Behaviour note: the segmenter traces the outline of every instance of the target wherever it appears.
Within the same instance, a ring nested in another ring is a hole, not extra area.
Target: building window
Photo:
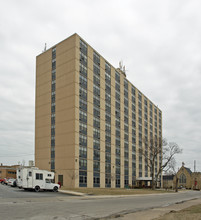
[[[79,146],[79,157],[83,158],[87,158],[87,148],[84,146]]]
[[[84,65],[80,63],[80,74],[84,76],[85,77],[87,77],[87,69]]]
[[[111,68],[109,64],[107,63],[105,63],[105,72],[110,74],[111,70]]]
[[[80,63],[85,66],[87,66],[87,57],[84,53],[80,52]]]
[[[79,171],[79,186],[82,187],[86,187],[87,185],[87,172],[85,171]]]
[[[93,87],[93,92],[96,96],[100,96],[100,87],[95,85]]]
[[[180,176],[179,181],[179,183],[184,184],[186,184],[186,178],[185,174],[182,173]]]
[[[56,70],[53,70],[52,73],[52,81],[55,81],[56,79]]]
[[[56,68],[56,60],[54,60],[56,59],[52,60],[52,70],[55,70]]]
[[[93,169],[94,171],[98,171],[99,173],[100,169],[100,162],[98,161],[94,161],[93,164]]]
[[[84,41],[80,40],[80,50],[83,54],[87,55],[87,45],[88,44],[84,43]]]
[[[94,173],[94,180],[93,178],[94,187],[100,187],[100,174],[98,173]]]
[[[94,74],[93,80],[95,85],[98,86],[100,86],[100,77]]]
[[[93,71],[96,75],[100,76],[100,67],[98,66],[94,63],[93,67]]]
[[[105,125],[105,130],[106,132],[110,132],[111,130],[111,125],[107,123]]]
[[[124,87],[127,91],[128,89],[128,82],[125,78],[124,80]]]
[[[101,119],[94,117],[93,124],[94,127],[96,128],[100,128],[100,120]]]
[[[52,59],[55,59],[56,57],[56,48],[53,48],[52,51]]]
[[[106,113],[105,116],[105,121],[109,123],[111,123],[111,115],[110,115]]]
[[[94,149],[96,149],[100,150],[100,140],[93,140],[93,145]]]
[[[80,110],[79,115],[80,122],[81,121],[87,123],[87,113],[83,111]]]
[[[119,84],[120,82],[120,75],[116,70],[115,75],[115,79]]]
[[[79,169],[82,170],[87,170],[87,160],[85,159],[80,159],[79,162]]]
[[[8,174],[16,174],[16,172],[12,171],[8,171]]]
[[[111,111],[111,105],[110,105],[106,103],[105,107],[105,111],[109,113],[110,115]]]
[[[80,110],[81,109],[85,111],[87,111],[87,101],[85,101],[81,99],[80,100],[80,104],[79,102],[80,106]]]
[[[105,175],[105,187],[111,187],[111,174],[109,173]]]
[[[138,96],[138,98],[141,103],[142,100],[142,95],[139,91]]]
[[[84,88],[85,89],[87,89],[87,79],[81,75],[80,76],[80,86]]]
[[[100,139],[100,130],[96,128],[93,128],[93,137],[97,139]]]
[[[99,161],[100,159],[100,151],[96,149],[94,149],[94,152],[93,159]]]
[[[80,145],[85,146],[87,146],[87,136],[80,134],[79,139]]]
[[[54,170],[55,168],[55,159],[53,158],[51,158],[51,170]]]
[[[135,88],[136,87],[132,86],[132,95],[135,96]]]
[[[87,133],[87,125],[80,122],[80,127],[79,125],[80,129],[79,131],[81,131],[79,132],[86,135]]]
[[[94,63],[97,63],[95,64],[100,65],[100,56],[96,53],[94,51],[93,55],[93,59]]]
[[[87,99],[87,91],[83,88],[80,87],[79,94],[81,99],[82,99],[86,101]]]

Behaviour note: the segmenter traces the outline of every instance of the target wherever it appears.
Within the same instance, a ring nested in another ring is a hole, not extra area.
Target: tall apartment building
[[[139,153],[139,148],[146,148],[143,138],[151,139],[153,137],[162,137],[162,114],[160,109],[156,106],[145,96],[130,82],[126,79],[126,75],[120,68],[116,69],[78,35],[74,34],[36,57],[36,98],[35,121],[35,161],[37,168],[55,171],[55,181],[67,187],[100,187],[123,188],[129,185],[146,184],[150,179],[150,171],[145,160],[143,155]],[[161,159],[161,155],[159,155],[155,165],[156,172]]]

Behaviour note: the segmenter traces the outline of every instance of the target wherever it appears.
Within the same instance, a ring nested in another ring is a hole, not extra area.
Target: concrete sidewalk
[[[133,213],[128,214],[124,216],[114,216],[114,218],[110,218],[110,219],[127,220],[131,220],[136,219],[136,220],[140,219],[147,220],[152,220],[160,217],[166,214],[167,213],[174,211],[179,211],[183,209],[187,208],[194,205],[198,205],[201,204],[201,198],[198,198],[200,199],[196,199],[187,201],[181,203],[175,204],[169,206],[157,208],[141,211]]]
[[[79,192],[68,190],[63,190],[59,189],[59,192],[62,193],[70,195],[79,196],[86,196],[88,195],[80,192]]]
[[[79,196],[81,196],[85,198],[85,199],[90,198],[90,199],[95,198],[93,199],[98,198],[118,198],[127,197],[144,196],[158,195],[162,195],[165,193],[158,193],[142,194],[138,194],[122,195],[102,195],[88,194],[74,191],[70,190],[65,190],[59,189],[59,192],[62,193],[70,195]],[[176,193],[184,193],[187,191],[180,191],[178,192]],[[176,192],[174,192],[170,192],[173,194]]]

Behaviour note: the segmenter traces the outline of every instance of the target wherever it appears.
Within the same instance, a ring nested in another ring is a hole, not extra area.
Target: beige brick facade
[[[118,187],[122,188],[129,185],[135,185],[137,177],[150,177],[150,172],[145,163],[144,158],[138,154],[139,144],[145,147],[142,141],[145,135],[148,139],[155,137],[162,138],[162,111],[154,104],[126,79],[125,73],[121,70],[115,68],[82,39],[76,33],[70,37],[36,57],[36,96],[35,131],[35,156],[36,166],[40,168],[55,171],[55,182],[62,181],[64,186],[71,188],[78,187],[109,187],[113,188]],[[157,164],[163,159],[158,157]]]

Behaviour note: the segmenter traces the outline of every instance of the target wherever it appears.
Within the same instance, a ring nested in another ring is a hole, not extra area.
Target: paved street
[[[32,192],[28,192],[14,188],[9,187],[0,185],[0,215],[1,219],[29,219],[33,220],[46,219],[71,219],[75,220],[86,219],[94,219],[99,217],[103,217],[112,215],[116,215],[118,213],[128,213],[151,208],[158,207],[163,207],[174,203],[183,201],[195,198],[201,198],[201,192],[195,191],[188,191],[175,194],[176,193],[163,194],[134,196],[118,197],[96,197],[92,196],[84,197],[69,196],[65,194],[49,192],[42,192],[38,193]]]

